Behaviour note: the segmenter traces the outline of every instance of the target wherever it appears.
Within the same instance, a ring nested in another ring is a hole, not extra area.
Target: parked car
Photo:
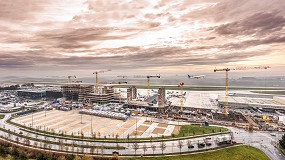
[[[189,150],[190,148],[194,148],[194,145],[190,144],[191,145],[188,145]]]

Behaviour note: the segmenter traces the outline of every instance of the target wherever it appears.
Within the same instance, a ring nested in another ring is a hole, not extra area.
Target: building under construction
[[[103,104],[113,102],[119,102],[119,93],[116,93],[112,87],[103,86],[98,93],[95,93],[94,90],[94,85],[90,85],[86,86],[75,84],[77,85],[72,84],[70,85],[66,85],[62,86],[62,88],[63,96],[68,100],[79,101],[89,103],[98,103]]]
[[[263,110],[285,110],[285,98],[280,96],[267,95],[257,94],[229,94],[228,99],[228,107],[233,109],[242,108],[240,109],[249,108],[259,108]],[[225,96],[219,96],[218,99],[218,103],[220,107],[224,107],[225,105]]]
[[[137,98],[137,88],[134,86],[130,87],[127,89],[127,99],[128,101],[132,101],[132,100]]]
[[[135,94],[136,92],[136,88],[134,89],[135,88],[130,87],[128,90],[129,98],[130,99],[132,98],[132,100],[130,100],[129,100],[127,104],[129,108],[143,108],[147,109],[151,111],[164,111],[165,107],[166,98],[166,93],[165,88],[159,88],[158,92],[157,93],[150,96],[150,100],[148,102],[147,98],[145,101],[138,101],[137,99],[133,99],[133,96],[134,98],[134,95],[130,94],[135,90]],[[135,96],[136,97],[136,94]]]

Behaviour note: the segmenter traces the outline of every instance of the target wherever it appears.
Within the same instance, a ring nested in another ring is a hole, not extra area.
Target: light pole
[[[137,115],[139,114],[136,114],[136,129],[135,138],[137,138]]]

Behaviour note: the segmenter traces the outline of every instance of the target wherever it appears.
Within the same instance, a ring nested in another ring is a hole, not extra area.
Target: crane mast
[[[104,73],[112,70],[109,69],[108,70],[104,70],[98,71],[93,72],[94,75],[95,73],[95,91],[93,92],[98,93],[99,89],[98,87],[99,85],[99,79],[98,74],[100,73]]]
[[[156,75],[154,76],[148,75],[147,78],[147,97],[148,95],[147,99],[148,97],[148,102],[150,102],[150,78],[160,78],[160,75]]]
[[[74,78],[72,77],[76,78],[75,74],[74,76],[67,76],[68,78],[68,83],[71,83],[71,78]]]
[[[229,76],[228,72],[232,70],[242,70],[257,69],[268,69],[272,67],[268,66],[252,66],[250,67],[246,66],[242,66],[240,67],[228,68],[216,69],[215,67],[214,72],[225,71],[225,75],[226,73],[225,78],[226,76],[225,81],[225,97],[224,110],[224,114],[227,115],[228,115],[228,87],[229,89],[228,74]]]
[[[184,82],[182,82],[178,84],[178,86],[180,89],[180,95],[181,93],[180,102],[180,112],[183,112],[183,104],[184,106],[183,99],[183,90]]]

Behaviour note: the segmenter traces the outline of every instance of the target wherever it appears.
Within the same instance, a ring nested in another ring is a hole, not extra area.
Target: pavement
[[[285,156],[280,152],[276,145],[278,141],[284,133],[276,132],[276,136],[271,136],[270,132],[260,131],[249,132],[242,129],[231,127],[226,127],[232,131],[234,138],[238,143],[243,143],[260,149],[272,160],[284,160]],[[6,121],[11,115],[10,113],[6,114],[5,118],[0,120],[0,127],[2,128],[9,129],[18,133],[21,131],[24,135],[39,139],[36,141],[30,139],[30,144],[34,144],[43,145],[42,140],[47,140],[55,142],[63,141],[64,143],[75,144],[81,144],[93,146],[117,146],[116,142],[94,142],[82,141],[79,139],[69,140],[61,138],[54,138],[47,136],[49,135],[43,136],[19,130],[20,128],[7,123]],[[188,151],[197,151],[210,148],[214,149],[218,146],[215,141],[219,135],[206,136],[211,138],[212,146],[206,146],[203,148],[198,148],[197,143],[203,141],[203,138],[195,138],[191,139],[181,140],[182,144],[181,150],[178,146],[179,140],[166,141],[164,142],[165,148],[162,153],[178,153]],[[162,152],[161,148],[162,142],[144,142],[142,143],[138,143],[139,149],[135,150],[137,155],[146,154],[161,154]],[[120,154],[135,154],[134,143],[126,141],[125,143],[117,143],[122,146],[127,148],[123,150],[119,150]],[[17,137],[13,135],[10,135],[0,130],[0,134],[15,140]],[[103,149],[104,154],[111,154],[115,149]],[[59,149],[61,146],[54,144],[47,144],[53,149]],[[194,146],[194,148],[190,149],[186,146],[189,140]],[[92,149],[88,148],[83,148],[84,153],[90,153]],[[74,150],[79,152],[83,149],[80,147],[74,147]],[[67,145],[65,148],[66,151],[71,151],[72,147]],[[101,154],[102,150],[95,149],[95,153]],[[19,141],[24,141],[21,137]],[[146,150],[143,149],[145,145]],[[155,148],[152,146],[156,146]]]

